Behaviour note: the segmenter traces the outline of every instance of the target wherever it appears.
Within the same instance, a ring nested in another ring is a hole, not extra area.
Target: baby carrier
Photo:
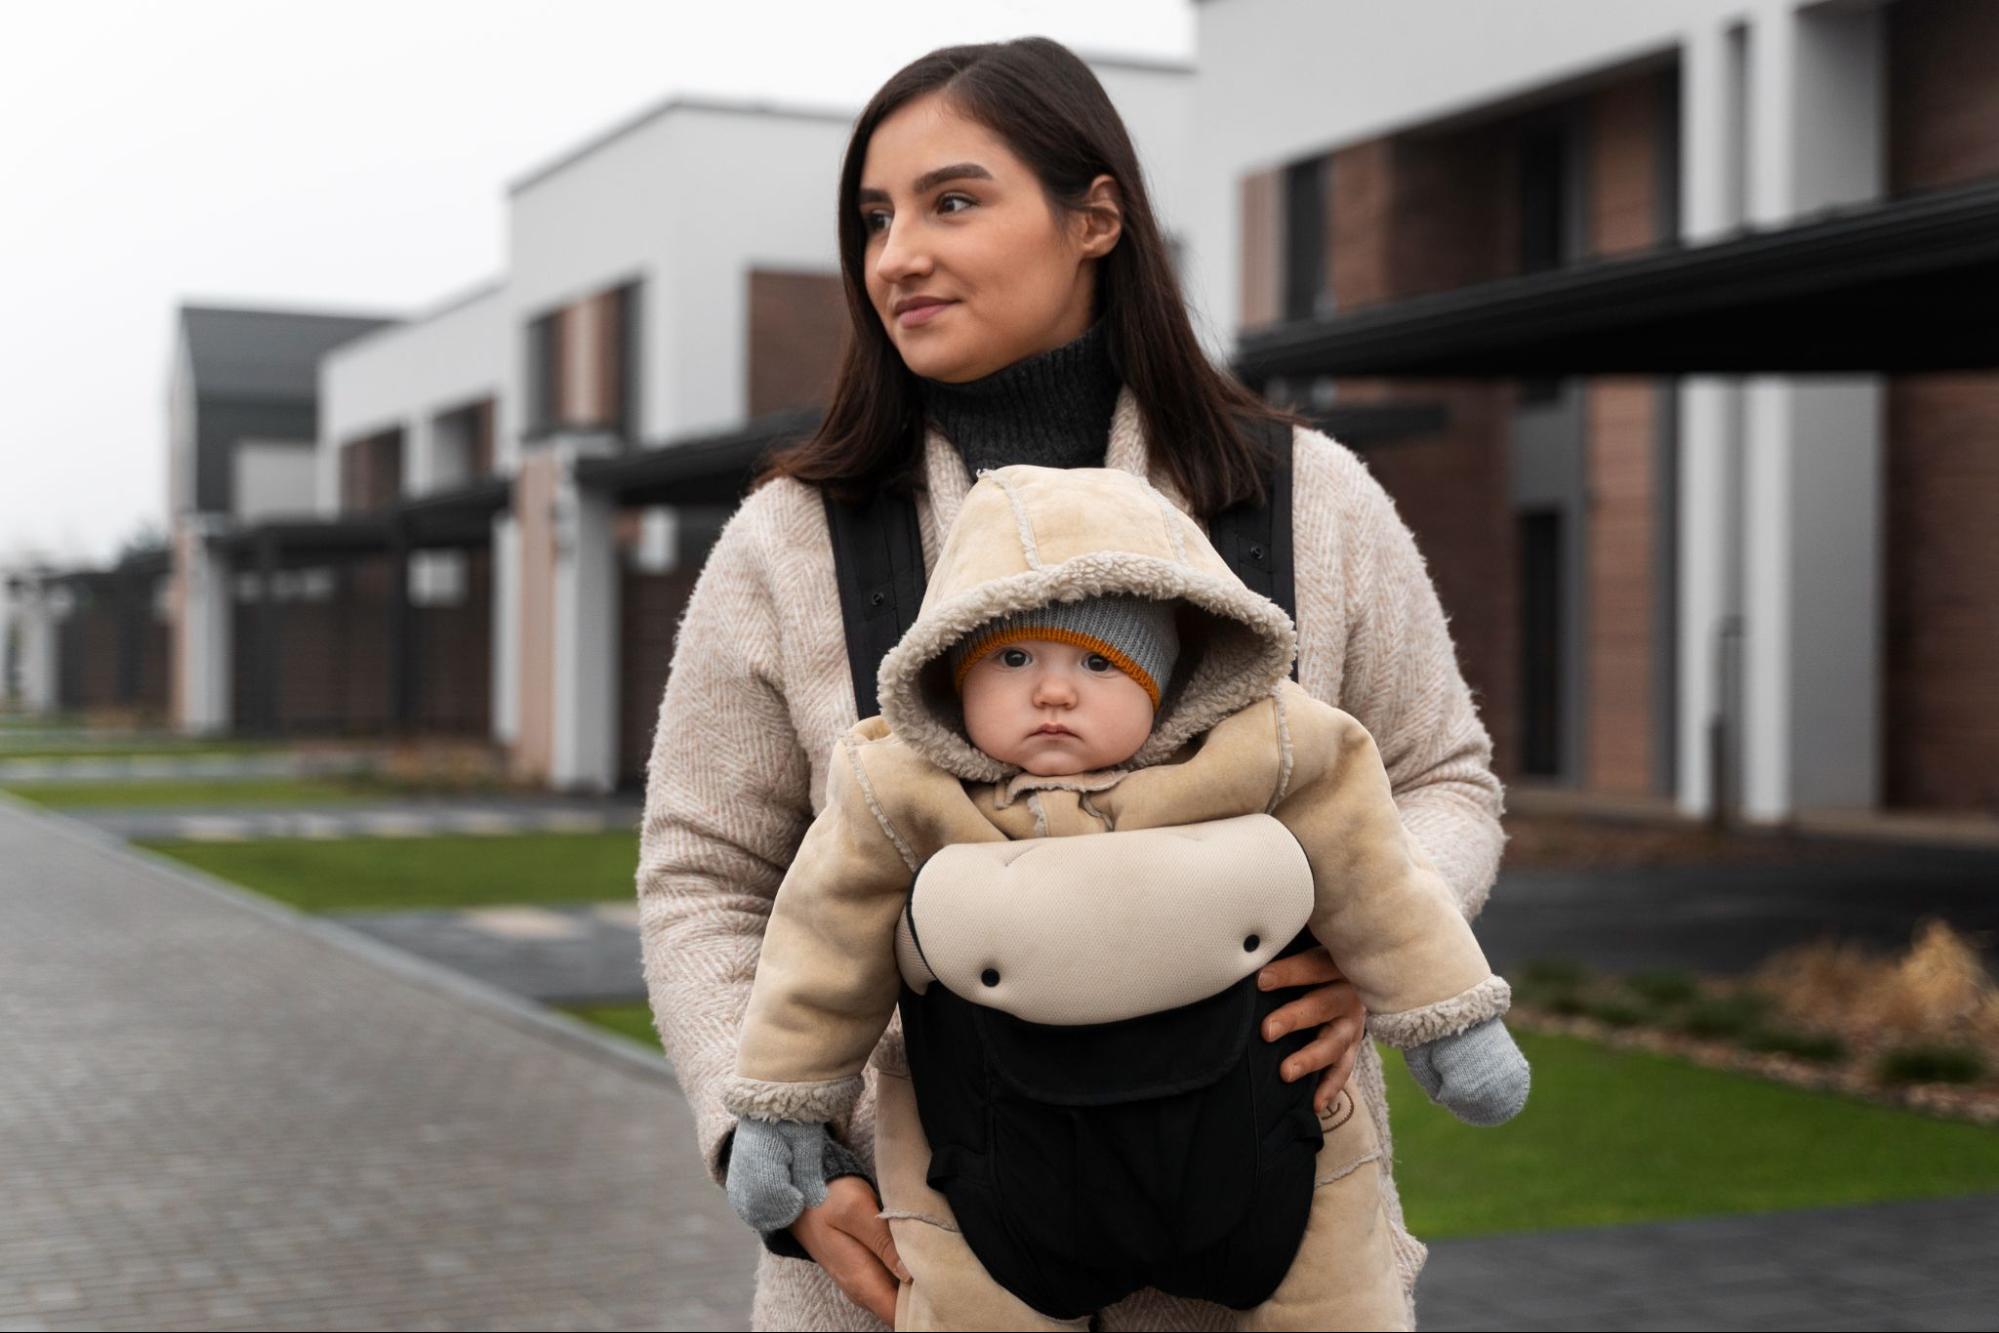
[[[905,909],[898,950],[904,976],[899,1009],[922,1124],[933,1151],[927,1182],[947,1197],[967,1240],[995,1279],[1042,1313],[1068,1320],[1093,1312],[1145,1286],[1246,1310],[1270,1296],[1292,1264],[1311,1207],[1314,1161],[1325,1134],[1311,1105],[1317,1079],[1282,1082],[1279,1065],[1315,1035],[1309,1028],[1270,1043],[1260,1037],[1264,1019],[1299,992],[1256,990],[1254,966],[1194,1003],[1102,1022],[1037,1022],[981,996],[1000,978],[927,962],[917,913]],[[877,665],[916,620],[926,581],[914,502],[881,493],[861,504],[826,501],[858,717],[877,714]],[[1213,516],[1210,541],[1242,581],[1292,614],[1291,427],[1260,421],[1252,428],[1269,449],[1265,504],[1243,503]],[[1314,946],[1301,912],[1287,918],[1283,957]],[[965,874],[945,851],[923,867],[911,889],[911,906],[933,872]],[[1100,951],[1105,974],[1114,979],[1121,955],[1111,946]],[[1259,946],[1253,933],[1243,940],[1246,964]],[[1308,906],[1311,879],[1299,853]]]

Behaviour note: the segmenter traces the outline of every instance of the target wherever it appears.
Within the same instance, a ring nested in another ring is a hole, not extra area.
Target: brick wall
[[[1649,381],[1599,378],[1589,384],[1586,408],[1588,499],[1587,643],[1583,645],[1587,677],[1585,784],[1594,791],[1641,795],[1651,791],[1653,755],[1655,572],[1659,539],[1656,488],[1657,390]]]
[[[1888,168],[1891,192],[1897,194],[1964,183],[1999,174],[1999,5],[1983,0],[1910,0],[1887,7],[1889,129]]]
[[[1416,537],[1447,617],[1461,668],[1495,742],[1495,766],[1504,775],[1517,771],[1518,694],[1516,608],[1514,537],[1508,504],[1508,457],[1501,415],[1511,398],[1509,385],[1446,381],[1422,385],[1426,400],[1443,403],[1451,417],[1444,431],[1367,447],[1362,456]]]
[[[483,736],[491,729],[492,596],[490,551],[482,549],[465,552],[464,596],[455,604],[412,608],[412,641],[416,655],[413,724],[424,733]]]
[[[1239,322],[1245,330],[1276,321],[1280,313],[1282,171],[1274,170],[1247,175],[1239,182],[1240,252]]]
[[[697,561],[664,573],[643,573],[627,568],[622,575],[619,630],[620,674],[619,777],[620,784],[644,784],[660,706],[672,659],[677,627],[701,567]]]
[[[1658,149],[1666,107],[1662,80],[1639,76],[1599,90],[1588,98],[1588,231],[1591,254],[1612,256],[1650,249],[1657,241],[1662,175]]]
[[[1888,422],[1885,586],[1884,799],[1889,805],[1999,812],[1999,582],[1999,525],[1992,520],[1999,484],[1999,373],[1893,377],[1887,383]]]
[[[1648,794],[1653,784],[1655,690],[1665,685],[1654,681],[1655,569],[1660,556],[1659,501],[1656,491],[1659,415],[1658,386],[1644,379],[1596,378],[1587,385],[1585,411],[1587,486],[1587,618],[1584,783],[1591,790],[1621,794]],[[1661,79],[1642,75],[1596,91],[1586,101],[1588,249],[1595,256],[1613,256],[1647,250],[1659,241],[1662,119],[1667,110]]]
[[[823,406],[830,400],[850,322],[840,275],[752,269],[748,276],[749,326],[747,403],[750,417],[782,410]]]

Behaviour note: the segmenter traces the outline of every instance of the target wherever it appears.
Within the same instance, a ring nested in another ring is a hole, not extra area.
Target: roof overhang
[[[621,505],[730,506],[743,499],[764,455],[777,446],[809,435],[821,421],[821,411],[811,409],[762,415],[736,430],[681,438],[656,446],[610,456],[581,458],[575,465],[579,483],[615,497]]]
[[[1245,382],[1262,387],[1272,379],[1319,376],[1550,376],[1572,374],[1829,373],[1945,371],[1999,367],[1999,322],[1991,314],[1999,294],[1999,182],[1911,197],[1775,231],[1485,283],[1344,314],[1293,321],[1242,337],[1234,370]]]
[[[252,561],[270,560],[278,566],[303,566],[383,555],[394,549],[472,549],[490,544],[492,517],[512,504],[512,481],[505,477],[488,477],[451,491],[421,496],[379,511],[321,519],[271,519],[239,527],[216,539],[216,545]]]

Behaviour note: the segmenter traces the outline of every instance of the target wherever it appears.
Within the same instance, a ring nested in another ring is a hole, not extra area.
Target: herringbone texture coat
[[[857,720],[822,500],[812,488],[781,478],[749,497],[720,533],[683,615],[651,754],[637,883],[645,970],[655,1024],[697,1118],[699,1147],[719,1188],[722,1141],[735,1122],[721,1104],[773,899],[794,851],[824,800],[830,749]],[[1447,879],[1468,916],[1476,914],[1493,882],[1502,846],[1500,785],[1490,770],[1490,740],[1459,671],[1445,620],[1417,547],[1390,500],[1356,456],[1320,433],[1300,429],[1294,444],[1294,532],[1300,684],[1313,695],[1356,716],[1377,741],[1403,822]],[[760,1329],[879,1329],[815,1264],[763,1255],[751,1321]],[[926,565],[933,564],[972,480],[955,448],[933,428],[924,444],[928,491],[917,499]],[[1103,1328],[1227,1329],[1230,1311],[1148,1290],[1105,1311]],[[1136,403],[1127,389],[1117,404],[1105,464],[1146,476],[1177,505],[1186,506],[1163,471],[1151,475]],[[1386,1151],[1379,1165],[1399,1264],[1412,1290],[1425,1248],[1405,1231]],[[1353,1077],[1363,1082],[1384,1148],[1390,1144],[1380,1063],[1371,1042],[1363,1044]],[[873,1068],[845,1136],[865,1161],[873,1157]]]

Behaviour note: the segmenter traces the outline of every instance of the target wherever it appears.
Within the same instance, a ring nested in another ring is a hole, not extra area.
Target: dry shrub
[[[1911,949],[1900,958],[1886,956],[1853,943],[1824,939],[1785,950],[1768,959],[1753,977],[1756,988],[1770,995],[1778,1011],[1791,1022],[1867,1035],[1880,1039],[1947,1038],[1999,1041],[1999,997],[1977,951],[1966,937],[1938,919],[1919,925]]]

